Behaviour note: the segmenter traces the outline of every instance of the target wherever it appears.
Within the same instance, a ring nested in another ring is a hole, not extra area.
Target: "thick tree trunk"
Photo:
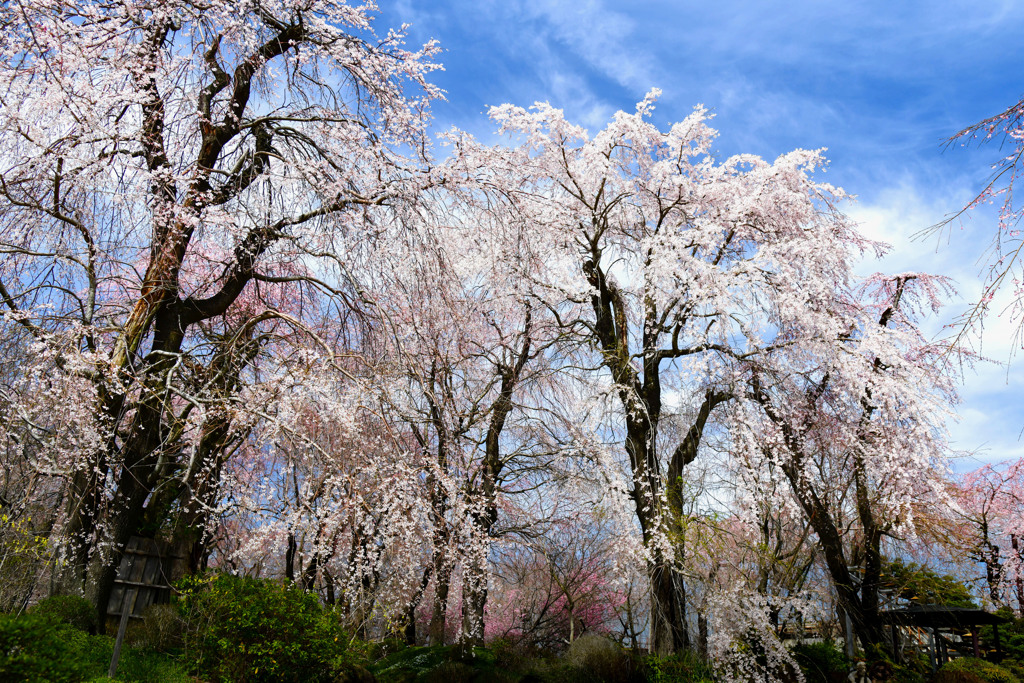
[[[108,547],[93,553],[88,564],[85,586],[85,596],[96,608],[98,631],[102,635],[105,631],[106,612],[124,550],[130,537],[136,534],[144,517],[144,505],[150,491],[149,487],[142,482],[134,480],[121,484],[114,498],[104,529],[104,540]]]
[[[430,645],[444,645],[446,640],[448,599],[449,599],[451,571],[446,562],[442,552],[435,557],[434,572],[434,590],[432,615],[428,627],[428,641]]]
[[[483,645],[484,641],[485,613],[487,594],[487,558],[486,553],[474,552],[472,556],[467,563],[463,585],[463,637],[466,642],[472,645]]]
[[[595,316],[593,332],[602,353],[602,363],[609,371],[617,387],[626,425],[625,449],[630,461],[633,483],[632,496],[645,544],[655,548],[665,535],[673,543],[682,543],[682,536],[677,533],[682,521],[682,495],[684,470],[697,456],[705,425],[715,407],[731,398],[729,394],[708,390],[693,423],[684,438],[670,454],[667,473],[663,477],[658,441],[662,406],[661,363],[695,351],[679,349],[678,328],[673,332],[659,313],[653,299],[645,299],[643,317],[636,325],[640,335],[640,349],[631,349],[628,306],[614,280],[606,275],[601,264],[602,253],[595,240],[582,270],[592,287],[591,306]],[[656,652],[666,655],[689,647],[684,582],[671,557],[658,550],[648,569],[651,585],[651,645]],[[664,348],[662,337],[666,333],[673,334],[671,348]],[[639,357],[642,368],[635,366]]]
[[[297,552],[297,543],[293,532],[289,531],[287,538],[287,544],[285,556],[285,568],[284,566],[285,578],[290,582],[294,582],[295,578],[295,559]]]
[[[1000,547],[989,542],[985,541],[983,545],[982,555],[984,564],[986,569],[986,580],[989,591],[990,598],[994,604],[998,605],[1002,603],[1001,589],[1003,568],[1000,558]]]
[[[840,607],[850,618],[854,632],[863,647],[873,646],[888,647],[889,641],[880,622],[878,593],[881,581],[881,559],[880,544],[883,532],[872,512],[865,466],[859,453],[854,454],[854,488],[858,520],[862,529],[860,544],[848,554],[837,522],[826,500],[820,496],[803,469],[809,455],[803,451],[804,441],[791,424],[778,413],[771,397],[762,387],[759,380],[754,377],[752,398],[761,404],[767,416],[780,428],[788,454],[781,456],[766,448],[765,455],[783,471],[797,500],[816,534]],[[864,563],[859,577],[855,577],[851,560],[854,556]],[[864,421],[871,415],[866,410]]]
[[[421,602],[424,593],[429,584],[433,569],[429,564],[424,571],[420,584],[409,601],[406,607],[406,622],[404,632],[404,636],[406,644],[412,646],[417,644],[417,627],[416,612]]]
[[[651,650],[660,656],[666,656],[678,651],[689,649],[690,643],[686,621],[685,600],[685,590],[682,576],[674,567],[672,562],[660,559],[651,563],[649,570],[651,585]]]
[[[698,613],[697,624],[698,633],[697,642],[697,650],[700,655],[705,658],[708,656],[709,631],[707,618],[703,612]]]
[[[322,574],[326,592],[326,604],[332,608],[336,605],[336,595],[334,578],[330,572],[324,570]]]

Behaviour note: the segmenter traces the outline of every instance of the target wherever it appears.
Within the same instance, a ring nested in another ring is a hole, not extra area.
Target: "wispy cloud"
[[[386,25],[412,20],[415,40],[437,37],[446,49],[446,71],[436,77],[451,99],[435,108],[439,128],[457,125],[484,136],[492,129],[483,114],[487,104],[549,102],[592,130],[603,126],[616,109],[629,109],[652,86],[665,91],[654,118],[660,125],[683,119],[698,102],[715,112],[719,153],[753,152],[770,159],[796,147],[827,147],[832,163],[825,178],[862,198],[848,209],[865,231],[894,245],[890,256],[865,270],[934,272],[956,278],[962,297],[944,317],[927,323],[935,336],[980,292],[980,258],[995,221],[988,208],[951,227],[946,242],[912,240],[913,235],[966,204],[981,186],[997,150],[943,149],[943,139],[962,127],[1001,110],[1024,94],[1024,79],[1019,76],[1024,47],[1017,34],[1024,23],[1024,2],[1005,0],[979,4],[971,0],[870,0],[833,4],[816,0],[718,0],[712,3],[681,3],[676,0],[639,0],[628,3],[593,0],[400,0],[384,9]],[[984,364],[964,376],[962,421],[952,427],[955,442],[969,451],[987,444],[989,458],[1024,454],[1018,435],[1024,425],[1024,408],[1017,408],[1024,372],[1019,358],[1016,365]],[[992,316],[987,323],[981,351],[1000,361],[1013,351],[1014,323],[1008,316]]]
[[[649,89],[657,78],[657,62],[639,28],[635,13],[631,16],[613,9],[600,0],[549,0],[542,2],[525,2],[518,4],[527,14],[544,19],[558,41],[607,78],[639,95]]]

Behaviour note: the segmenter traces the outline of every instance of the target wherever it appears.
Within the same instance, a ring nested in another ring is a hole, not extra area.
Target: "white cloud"
[[[643,48],[643,39],[636,33],[637,23],[631,17],[608,8],[599,0],[549,0],[545,2],[529,2],[522,4],[529,14],[542,17],[550,24],[557,39],[603,75],[640,95],[656,84],[655,61],[651,54]]]

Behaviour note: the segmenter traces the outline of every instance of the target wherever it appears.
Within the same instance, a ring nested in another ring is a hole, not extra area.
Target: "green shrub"
[[[531,659],[536,658],[536,653],[522,643],[504,639],[496,639],[488,645],[494,656],[496,669],[507,671],[517,671]]]
[[[1024,619],[1017,619],[1011,609],[1005,606],[996,610],[996,615],[1002,617],[1004,621],[998,625],[1002,653],[1006,660],[1012,660],[1010,668],[1018,668],[1024,660]],[[995,646],[995,634],[993,625],[981,626],[981,639],[983,648],[991,650]],[[1023,681],[1024,677],[1018,676]]]
[[[144,609],[142,623],[134,624],[134,628],[130,631],[132,647],[159,652],[173,652],[179,650],[183,644],[183,636],[184,624],[176,606],[165,604],[153,604]]]
[[[1018,678],[1009,670],[994,663],[972,657],[963,657],[948,662],[941,667],[940,672],[946,672],[946,675],[953,674],[960,675],[965,673],[976,677],[987,683],[1020,683]]]
[[[936,674],[933,679],[933,683],[985,683],[982,679],[970,672],[952,669],[946,667],[942,667]]]
[[[695,683],[701,681],[711,681],[716,680],[714,670],[710,662],[694,651],[682,651],[667,657],[662,657],[651,655],[645,658],[644,662],[647,674],[647,680],[653,683]]]
[[[377,683],[376,677],[366,668],[357,664],[347,664],[338,669],[333,678],[333,683]]]
[[[349,648],[361,651],[366,659],[371,662],[374,662],[384,658],[394,653],[402,651],[408,647],[406,643],[399,639],[390,638],[380,641],[371,641],[363,643],[356,643],[349,645]]]
[[[447,661],[441,663],[435,668],[424,675],[421,679],[426,683],[472,683],[478,674],[471,665],[457,661]]]
[[[207,579],[191,577],[178,584],[181,595],[179,611],[184,621],[184,658],[199,676],[219,681],[250,682],[326,681],[330,679],[339,659],[344,657],[347,640],[329,613],[325,614],[316,596],[305,592],[298,585],[221,574]]]
[[[598,634],[589,633],[582,636],[571,643],[565,657],[567,662],[584,674],[583,680],[603,681],[609,683],[628,683],[632,681],[642,681],[645,677],[638,663],[618,644],[606,637]]]
[[[844,653],[838,649],[834,643],[830,641],[798,645],[792,649],[794,657],[808,683],[840,683],[847,678],[848,662]]]
[[[96,629],[96,611],[89,601],[82,597],[73,595],[55,595],[40,601],[30,612],[36,616],[47,619],[54,623],[67,624],[78,630],[95,633]]]
[[[1000,661],[998,662],[1000,666],[1007,669],[1020,680],[1024,681],[1024,664],[1016,658],[1009,657],[1005,657]]]
[[[64,683],[82,681],[88,673],[80,658],[74,652],[72,639],[67,637],[73,630],[67,627],[55,627],[53,620],[44,616],[32,615],[12,616],[0,615],[0,680],[11,681]]]
[[[448,683],[464,680],[478,681],[484,683],[513,683],[520,679],[518,672],[505,669],[499,666],[495,655],[489,648],[473,647],[463,643],[449,646],[408,647],[388,655],[371,665],[370,669],[376,673],[378,681],[382,683],[402,683],[440,681]]]

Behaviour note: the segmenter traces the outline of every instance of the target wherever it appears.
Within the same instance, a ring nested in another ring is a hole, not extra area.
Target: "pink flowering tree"
[[[536,268],[539,258],[519,236],[523,226],[505,222],[469,203],[447,186],[431,193],[426,212],[400,216],[400,229],[408,235],[403,245],[394,240],[362,277],[362,295],[379,310],[393,362],[389,379],[380,383],[382,408],[397,429],[407,431],[416,445],[425,474],[430,520],[430,564],[423,569],[423,582],[433,603],[427,638],[434,643],[443,643],[449,632],[449,605],[461,601],[462,639],[483,641],[491,545],[501,533],[500,513],[515,490],[520,471],[540,471],[538,459],[554,457],[537,420],[552,418],[538,408],[545,388],[552,383],[551,348],[560,332],[522,274]],[[462,596],[452,596],[452,576],[458,574]],[[410,617],[407,624],[411,630],[417,622]]]
[[[528,542],[505,545],[499,554],[495,574],[496,594],[488,609],[487,637],[505,639],[547,649],[560,649],[587,631],[611,635],[619,625],[619,614],[626,603],[627,586],[617,565],[616,539],[610,527],[597,519],[588,520],[576,515],[565,517],[555,512],[557,520]]]
[[[957,506],[952,515],[955,531],[953,538],[961,551],[966,551],[966,559],[981,564],[985,570],[985,582],[989,599],[996,605],[1008,605],[1012,603],[1010,595],[1016,600],[1016,610],[1024,609],[1024,485],[1024,463],[1018,460],[993,465],[989,464],[961,475],[955,483],[953,493]]]

